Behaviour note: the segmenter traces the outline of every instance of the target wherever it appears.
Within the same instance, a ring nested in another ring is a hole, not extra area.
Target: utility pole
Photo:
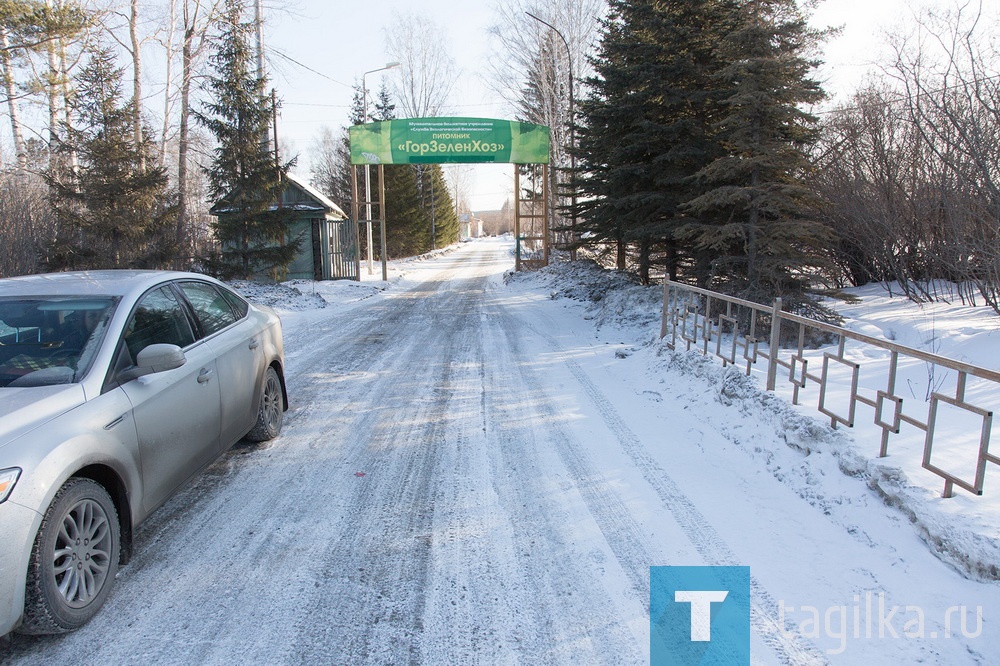
[[[256,0],[255,5],[255,16],[254,23],[256,38],[256,52],[257,77],[262,80],[265,74],[264,63],[263,13],[262,4],[262,0]],[[276,155],[277,153],[277,142],[276,131],[269,128],[268,135],[265,140],[267,149],[270,150],[273,142],[273,148]],[[276,116],[276,108],[274,112]]]

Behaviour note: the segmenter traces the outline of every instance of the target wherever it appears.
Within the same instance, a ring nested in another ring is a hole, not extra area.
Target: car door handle
[[[204,383],[210,380],[214,373],[211,369],[203,368],[200,372],[197,381],[200,383]]]
[[[259,347],[259,341],[255,338],[256,339],[252,339],[249,343],[249,349],[253,350]]]

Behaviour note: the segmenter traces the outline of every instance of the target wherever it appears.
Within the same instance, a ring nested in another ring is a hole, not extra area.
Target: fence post
[[[782,301],[780,297],[775,299],[772,310],[772,317],[770,335],[769,364],[767,376],[767,383],[766,390],[771,391],[775,391],[777,370],[778,366],[777,361],[778,351],[780,340],[780,328],[781,324],[780,317]]]
[[[663,291],[663,303],[661,311],[661,326],[660,339],[662,340],[666,336],[667,332],[668,312],[670,289],[670,281],[668,277],[665,277]]]

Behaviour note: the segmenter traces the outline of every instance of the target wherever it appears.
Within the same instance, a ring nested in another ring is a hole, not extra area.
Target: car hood
[[[68,384],[51,386],[16,388],[8,387],[0,388],[0,446],[4,446],[15,439],[83,403],[85,399],[83,387],[79,384]]]

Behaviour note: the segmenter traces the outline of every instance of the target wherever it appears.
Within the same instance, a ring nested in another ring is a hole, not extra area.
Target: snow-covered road
[[[809,449],[807,426],[792,438],[773,414],[719,388],[691,356],[671,357],[611,326],[596,330],[577,303],[555,299],[530,280],[502,281],[512,262],[507,241],[470,242],[428,261],[408,264],[405,277],[386,289],[336,306],[284,312],[288,386],[292,405],[281,438],[264,446],[239,445],[141,526],[133,561],[120,572],[116,592],[96,619],[75,634],[59,637],[15,637],[0,661],[16,664],[368,664],[647,663],[650,565],[745,565],[752,570],[752,651],[754,663],[986,663],[999,652],[1000,587],[967,580],[934,557],[902,514],[884,505],[862,480],[844,474],[830,454]]]

